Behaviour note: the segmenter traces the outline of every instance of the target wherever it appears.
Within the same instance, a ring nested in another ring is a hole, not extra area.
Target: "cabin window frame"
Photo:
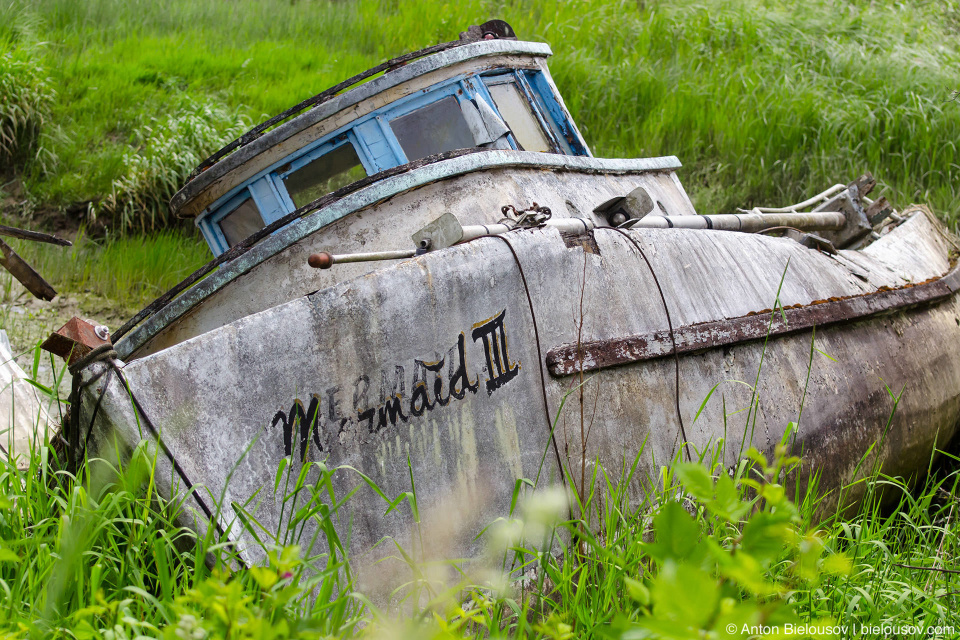
[[[565,150],[565,154],[575,156],[593,157],[570,114],[563,103],[559,91],[548,72],[540,70],[515,70],[535,103],[540,109],[552,132],[561,143],[561,147]]]
[[[275,187],[286,210],[282,215],[294,212],[298,209],[290,196],[285,183],[286,177],[316,160],[347,144],[352,146],[367,176],[374,175],[380,169],[370,157],[354,130],[361,122],[352,122],[347,131],[340,131],[324,137],[294,157],[285,158],[282,164],[268,172],[267,176]]]
[[[530,105],[535,116],[548,139],[555,148],[552,152],[564,155],[593,157],[568,113],[557,97],[558,93],[552,81],[541,69],[513,69],[505,72],[501,70],[486,73],[480,76],[485,94],[489,104],[503,117],[487,87],[491,85],[515,83],[521,94]]]
[[[232,213],[248,200],[252,200],[256,206],[262,222],[264,222],[264,216],[260,205],[248,185],[247,185],[219,206],[214,214],[199,220],[197,224],[200,228],[202,234],[211,248],[215,245],[219,250],[218,255],[232,248],[220,226],[221,221]]]
[[[553,129],[543,115],[537,101],[532,98],[530,88],[524,85],[522,77],[517,70],[481,75],[479,84],[483,87],[483,94],[488,103],[498,114],[509,128],[510,124],[501,111],[489,90],[490,86],[509,84],[515,84],[520,95],[527,103],[551,149],[545,153],[573,155],[565,153],[564,147],[558,140]],[[520,146],[511,128],[510,139],[513,148],[519,150]]]
[[[397,161],[397,166],[413,161],[407,156],[391,126],[392,122],[419,109],[441,101],[447,97],[453,96],[462,110],[463,102],[476,99],[478,92],[467,77],[458,77],[444,85],[431,87],[420,91],[416,94],[408,96],[390,105],[389,109],[379,113],[375,117],[381,132],[391,146]]]

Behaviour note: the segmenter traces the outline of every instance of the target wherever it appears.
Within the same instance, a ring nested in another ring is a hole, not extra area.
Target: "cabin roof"
[[[175,215],[195,215],[196,211],[184,211],[185,205],[217,181],[269,149],[287,140],[324,119],[422,75],[467,61],[484,57],[512,55],[537,58],[544,58],[553,54],[548,44],[500,39],[494,39],[455,45],[451,48],[415,60],[400,67],[389,69],[381,76],[322,101],[300,114],[246,144],[241,137],[239,148],[213,164],[191,179],[171,200],[171,207]]]

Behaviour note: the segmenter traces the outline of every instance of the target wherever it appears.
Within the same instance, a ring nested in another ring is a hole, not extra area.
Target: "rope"
[[[541,343],[534,307],[523,268],[516,251],[512,244],[504,235],[490,235],[478,236],[475,240],[482,238],[495,238],[505,243],[509,249],[513,257],[521,278],[529,308],[533,326],[538,358],[538,368],[545,416],[548,430],[558,466],[561,480],[566,488],[566,479],[563,473],[563,467],[553,428],[553,423],[549,409],[543,365],[544,360],[542,356]]]
[[[618,233],[632,243],[646,264],[658,290],[666,316],[671,340],[675,363],[675,406],[681,434],[684,442],[684,448],[688,462],[692,460],[689,441],[685,432],[685,428],[680,405],[680,360],[677,348],[674,330],[671,317],[664,293],[652,265],[638,242],[631,236],[623,230],[618,228],[610,228],[610,230]]]
[[[75,471],[77,467],[77,455],[79,451],[79,426],[80,394],[83,389],[93,384],[107,373],[112,372],[121,382],[128,393],[138,414],[171,464],[173,468],[210,522],[212,522],[221,538],[225,537],[225,532],[204,499],[162,438],[117,364],[116,353],[111,343],[98,347],[68,366],[72,379],[71,403],[70,462]],[[84,441],[85,450],[104,396],[109,385],[109,378],[101,390],[94,408]],[[81,382],[81,375],[84,370],[96,362],[104,362],[108,365],[85,382]]]
[[[97,362],[107,361],[115,359],[118,356],[112,344],[108,343],[93,349],[87,354],[79,358],[74,362],[68,365],[68,369],[72,376],[75,377],[86,368]],[[84,387],[88,386],[93,383],[93,379],[82,385]],[[103,375],[103,371],[98,376]]]
[[[106,368],[95,374],[86,382],[82,382],[79,374],[90,365],[116,357],[113,345],[108,343],[95,348],[72,363],[68,364],[68,369],[72,376],[71,393],[69,397],[70,409],[68,426],[67,443],[68,469],[74,474],[79,470],[80,434],[80,395],[82,390],[94,384],[104,376],[110,370]],[[97,415],[108,384],[105,384],[98,397],[84,441],[84,452]]]

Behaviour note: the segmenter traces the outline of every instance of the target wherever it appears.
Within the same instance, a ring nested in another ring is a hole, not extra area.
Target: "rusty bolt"
[[[319,269],[329,269],[334,263],[332,255],[326,252],[319,253],[311,254],[308,258],[308,262],[309,266]]]

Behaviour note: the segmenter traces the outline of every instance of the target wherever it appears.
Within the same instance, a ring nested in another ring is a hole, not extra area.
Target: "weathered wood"
[[[882,196],[867,207],[865,212],[869,220],[871,225],[875,226],[879,224],[893,212],[893,207],[887,200],[885,197]]]
[[[393,69],[410,61],[469,43],[464,41],[453,41],[439,44],[394,58],[350,78],[297,104],[283,112],[257,125],[204,160],[194,169],[188,177],[189,182],[236,149],[240,148],[258,139],[265,131],[289,119],[334,97],[343,91],[375,75]]]
[[[21,239],[41,242],[63,246],[73,246],[70,241],[48,234],[40,232],[24,230],[3,225],[0,225],[0,235]]]
[[[237,517],[231,506],[259,498],[257,519],[273,530],[286,524],[283,497],[263,485],[287,456],[295,478],[304,460],[351,466],[372,478],[390,496],[408,490],[412,469],[422,505],[468,511],[451,553],[469,555],[477,531],[507,510],[516,478],[535,476],[554,432],[559,453],[572,466],[587,458],[615,477],[623,461],[642,451],[637,474],[651,476],[679,451],[677,401],[692,445],[704,450],[722,439],[769,451],[804,405],[797,446],[827,487],[852,480],[858,460],[885,430],[890,412],[885,389],[911,385],[898,408],[880,461],[889,472],[908,474],[928,460],[931,449],[953,433],[960,410],[960,302],[955,295],[941,303],[818,329],[816,346],[836,359],[810,358],[810,330],[785,334],[764,346],[759,340],[681,360],[679,399],[674,361],[663,357],[599,371],[585,382],[595,413],[590,440],[581,445],[578,418],[566,411],[551,425],[544,422],[544,387],[549,414],[556,417],[572,382],[544,374],[538,339],[568,343],[576,339],[582,313],[585,339],[653,332],[666,326],[652,274],[619,232],[595,230],[597,253],[586,253],[549,228],[504,235],[516,250],[516,258],[501,241],[483,239],[420,256],[264,310],[126,364],[122,371],[149,420],[163,428],[163,441],[200,495],[232,495],[221,516],[224,530]],[[677,326],[736,316],[779,299],[822,312],[831,302],[810,306],[809,291],[836,298],[867,313],[890,308],[878,294],[850,297],[877,287],[852,276],[846,263],[782,238],[703,231],[629,231],[648,253]],[[89,451],[115,450],[114,434],[130,446],[145,439],[125,385],[107,386],[102,401],[95,384],[84,393],[82,425],[98,411]],[[385,534],[404,539],[413,522],[397,509],[385,518],[379,496],[361,489],[351,502],[353,555],[379,552],[372,547]],[[876,243],[879,249],[908,242],[910,259],[931,278],[947,270],[942,240],[925,216],[915,215]],[[908,288],[881,261],[863,257],[864,266],[895,283],[887,294],[922,305],[955,286],[954,277]],[[743,385],[730,385],[703,407],[710,390],[726,379],[755,381],[762,353],[764,364],[756,395],[763,399],[755,430],[724,413],[721,394],[731,412],[753,401]],[[157,479],[161,494],[183,499],[190,525],[207,526],[201,507],[172,483],[171,462],[159,454]],[[236,529],[230,533],[248,562],[262,561],[261,549]],[[349,473],[335,478],[337,496],[353,491],[361,480]],[[770,315],[748,316],[758,338],[765,334]],[[540,478],[561,477],[550,454]],[[736,464],[736,446],[723,452],[725,465]],[[392,201],[390,215],[403,218],[400,199]],[[242,460],[243,473],[230,474],[236,460]],[[524,268],[530,287],[524,287],[518,266]],[[791,268],[778,287],[787,257]],[[561,197],[575,197],[577,182]]]
[[[946,276],[924,283],[847,298],[816,301],[809,305],[783,309],[783,313],[769,309],[732,319],[678,327],[674,329],[673,336],[666,330],[624,337],[558,346],[547,352],[546,363],[551,375],[558,377],[674,355],[674,339],[677,353],[688,354],[709,349],[794,333],[812,328],[860,320],[880,314],[908,309],[920,305],[937,303],[956,293],[960,285],[960,267],[955,267]]]
[[[387,91],[399,91],[398,97],[414,93],[429,83],[431,72],[441,69],[454,73],[473,74],[504,64],[505,60],[512,59],[527,68],[536,68],[536,59],[552,55],[548,45],[504,40],[494,40],[469,43],[448,43],[413,54],[403,60],[397,59],[384,64],[391,65],[391,71],[349,90],[357,81],[370,77],[367,72],[337,85],[254,128],[216,153],[195,169],[184,186],[171,200],[171,209],[178,217],[192,217],[200,214],[204,208],[249,176],[281,158],[272,153],[280,145],[288,149],[297,148],[317,139],[318,129],[337,128],[336,114],[344,111],[368,108],[372,98]],[[420,60],[413,60],[431,52],[437,54]],[[238,169],[243,177],[235,175]]]
[[[56,290],[48,283],[5,242],[0,241],[0,250],[4,256],[0,260],[0,266],[4,267],[36,297],[48,301],[52,300],[57,294]]]

